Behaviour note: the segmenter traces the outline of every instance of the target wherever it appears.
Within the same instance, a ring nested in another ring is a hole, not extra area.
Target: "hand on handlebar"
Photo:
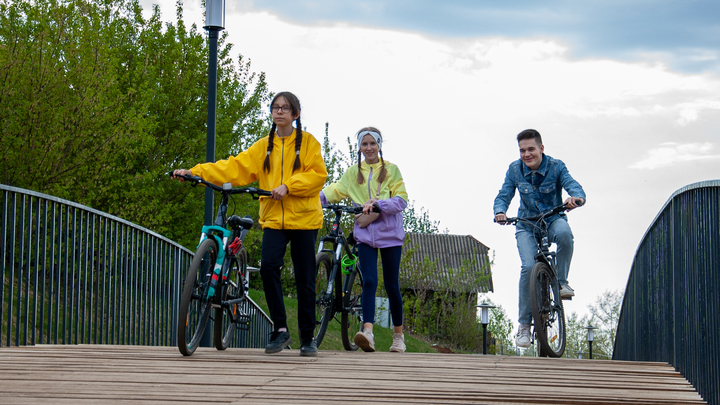
[[[187,181],[183,178],[177,176],[191,176],[192,174],[193,173],[189,170],[185,169],[177,169],[173,171],[172,176],[173,179],[178,179],[181,183]]]
[[[494,221],[499,224],[502,225],[506,225],[508,224],[507,220],[507,216],[503,213],[499,213],[495,215],[495,217]]]
[[[271,191],[271,198],[274,200],[282,200],[288,193],[288,187],[284,184],[283,184],[278,187],[272,190]]]
[[[584,199],[575,197],[568,197],[564,202],[565,207],[566,205],[567,211],[570,211],[575,208],[582,206],[584,203]]]
[[[363,214],[369,214],[374,211],[376,212],[380,212],[379,207],[376,202],[379,201],[375,198],[373,198],[368,201],[362,205],[363,210]],[[377,210],[374,209],[377,208]]]

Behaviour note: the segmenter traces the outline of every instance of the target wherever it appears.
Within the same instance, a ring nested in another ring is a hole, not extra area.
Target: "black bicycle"
[[[183,355],[188,356],[193,354],[200,342],[209,318],[214,320],[213,342],[217,350],[224,350],[229,346],[235,329],[248,330],[251,317],[242,311],[243,304],[248,296],[250,272],[255,272],[260,270],[247,265],[247,251],[243,244],[245,238],[253,224],[252,218],[233,215],[227,218],[228,203],[232,194],[250,194],[255,200],[262,196],[270,196],[270,192],[255,188],[233,188],[230,183],[226,183],[221,187],[206,181],[199,177],[186,175],[173,175],[190,181],[192,185],[202,184],[221,194],[221,199],[214,226],[203,226],[199,244],[185,279],[180,303],[177,333],[178,348]],[[214,308],[214,318],[210,311]]]
[[[339,222],[343,213],[358,214],[362,212],[362,207],[357,207],[334,204],[323,205],[324,209],[331,210],[335,215],[332,227],[327,235],[320,239],[316,260],[317,264],[316,287],[316,321],[315,338],[319,348],[324,337],[330,320],[334,318],[336,313],[341,313],[341,334],[343,345],[346,350],[353,351],[357,350],[359,346],[354,343],[354,337],[356,333],[363,330],[362,301],[362,291],[363,281],[359,266],[357,255],[358,248],[351,234],[346,238]],[[372,211],[379,212],[379,208],[374,207]],[[345,276],[344,283],[341,283],[343,274]],[[325,247],[326,243],[330,245],[330,249]]]
[[[566,327],[559,282],[556,273],[556,251],[550,251],[550,244],[548,234],[548,225],[545,218],[567,211],[566,205],[560,205],[535,217],[521,218],[509,218],[504,222],[516,225],[519,222],[531,225],[538,249],[535,255],[535,263],[531,272],[529,286],[529,296],[533,322],[533,336],[537,338],[539,345],[538,353],[540,357],[561,357],[564,352],[566,344]]]

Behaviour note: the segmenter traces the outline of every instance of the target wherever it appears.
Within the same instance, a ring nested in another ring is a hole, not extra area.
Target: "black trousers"
[[[262,247],[260,272],[271,318],[276,331],[281,328],[288,327],[281,280],[281,268],[284,263],[284,257],[287,245],[290,242],[291,255],[293,266],[298,299],[298,321],[301,340],[313,337],[316,322],[315,317],[315,287],[316,269],[315,246],[318,230],[288,230],[264,229]]]

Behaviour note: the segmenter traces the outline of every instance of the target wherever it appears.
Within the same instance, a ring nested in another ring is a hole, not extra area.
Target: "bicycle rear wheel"
[[[224,350],[228,348],[231,342],[238,321],[245,321],[240,315],[243,309],[241,303],[236,303],[227,308],[223,307],[215,309],[214,326],[214,345],[219,350]],[[246,267],[247,257],[246,251],[243,247],[237,255],[237,260],[233,259],[231,261],[226,282],[223,283],[222,291],[220,295],[221,301],[228,301],[243,298],[245,294],[242,276],[240,273],[244,272]]]
[[[539,356],[560,357],[564,352],[566,343],[564,311],[558,283],[551,268],[546,263],[538,262],[534,266],[531,272],[530,287],[530,298],[531,310],[533,318],[535,335],[539,343]]]
[[[330,320],[334,316],[335,300],[335,290],[336,286],[333,285],[333,289],[329,297],[325,297],[330,281],[330,277],[332,269],[332,262],[331,257],[326,253],[322,252],[317,254],[316,259],[316,283],[315,287],[316,297],[316,309],[315,307],[316,317],[315,340],[319,348],[322,342]]]
[[[346,350],[351,351],[355,351],[360,347],[354,343],[354,337],[356,333],[363,330],[362,301],[363,280],[359,269],[356,264],[351,274],[346,278],[346,282],[349,288],[345,287],[349,292],[343,296],[343,310],[341,318],[341,332],[343,345]]]
[[[181,353],[186,356],[192,355],[198,346],[208,321],[212,302],[208,294],[211,276],[218,253],[217,245],[214,239],[208,238],[203,241],[198,248],[192,261],[185,280],[179,311],[177,334],[178,347]]]

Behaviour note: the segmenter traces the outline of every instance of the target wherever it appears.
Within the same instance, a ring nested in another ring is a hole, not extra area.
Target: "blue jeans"
[[[521,260],[521,271],[519,283],[519,323],[530,324],[532,320],[529,298],[529,282],[532,269],[535,263],[534,257],[537,251],[537,244],[532,232],[524,229],[517,228],[516,233],[517,246]],[[567,278],[573,253],[573,237],[572,232],[566,220],[561,217],[552,223],[548,229],[549,237],[549,241],[556,244],[556,270],[558,279],[560,286],[568,284]]]
[[[373,248],[363,243],[358,243],[358,254],[360,270],[363,277],[363,289],[362,296],[363,318],[363,323],[374,323],[375,315],[375,302],[376,292],[378,285],[378,273],[377,262],[379,249],[381,257],[383,270],[383,278],[390,305],[390,309],[392,320],[394,326],[403,326],[403,307],[402,296],[399,284],[399,273],[402,251],[402,246],[382,248]]]

